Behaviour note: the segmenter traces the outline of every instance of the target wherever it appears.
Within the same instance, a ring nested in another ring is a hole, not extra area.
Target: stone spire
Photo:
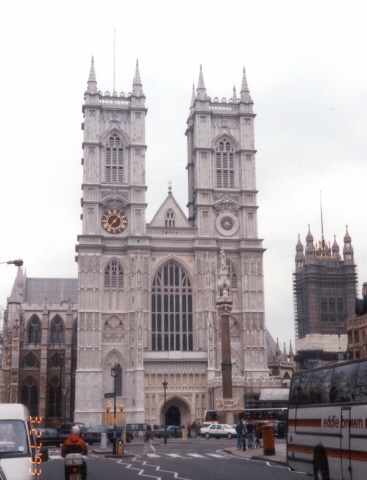
[[[204,82],[203,74],[202,69],[202,65],[200,65],[199,79],[198,81],[197,94],[196,98],[200,99],[201,100],[206,100],[208,99]]]
[[[296,255],[295,257],[296,267],[300,268],[301,267],[304,265],[305,258],[304,254],[304,250],[303,245],[300,240],[300,235],[298,235],[298,241],[296,247]]]
[[[289,354],[289,358],[290,362],[293,362],[294,358],[294,355],[292,346],[292,342],[290,340]]]
[[[253,103],[250,93],[247,81],[245,67],[243,67],[243,73],[241,90],[240,95],[241,101],[247,103]]]
[[[336,235],[334,235],[334,241],[332,247],[332,256],[336,258],[338,260],[340,260],[340,255],[339,253],[340,249],[338,244],[336,240]]]
[[[315,252],[314,239],[311,233],[310,229],[310,225],[307,227],[309,228],[308,233],[306,237],[306,245],[305,249],[306,255],[306,262],[311,261],[315,259]]]
[[[87,85],[87,92],[92,94],[97,93],[97,84],[95,71],[94,64],[94,58],[92,57],[91,61],[91,65],[90,70],[89,77]]]
[[[192,91],[191,106],[191,108],[194,104],[195,100],[195,86],[193,83]]]
[[[233,91],[232,100],[233,102],[237,102],[237,97],[235,84],[233,87]]]
[[[354,251],[351,242],[352,241],[348,231],[348,226],[346,226],[346,233],[344,237],[344,244],[343,253],[344,261],[349,263],[354,262]]]
[[[137,96],[141,96],[143,93],[142,88],[142,84],[140,76],[139,66],[138,59],[136,62],[135,77],[134,75],[133,86],[133,95]]]
[[[279,360],[281,355],[281,351],[279,345],[279,341],[277,337],[276,347],[276,351],[275,352],[277,361],[278,360]]]

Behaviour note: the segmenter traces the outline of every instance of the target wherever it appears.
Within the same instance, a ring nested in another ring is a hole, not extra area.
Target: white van
[[[28,410],[23,404],[0,404],[0,480],[23,480],[38,479],[41,472],[40,465],[43,457],[39,453],[35,436],[33,432]],[[47,455],[44,456],[43,461],[47,460]]]

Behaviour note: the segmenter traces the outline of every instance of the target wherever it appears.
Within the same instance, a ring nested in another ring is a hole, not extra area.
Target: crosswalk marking
[[[204,455],[196,454],[197,453],[190,454],[190,453],[186,455],[196,458],[204,458]]]
[[[171,454],[166,454],[171,457],[178,458],[182,457],[182,455],[177,454],[173,453]]]
[[[209,453],[206,455],[216,458],[228,458],[227,456],[218,454],[213,454]]]

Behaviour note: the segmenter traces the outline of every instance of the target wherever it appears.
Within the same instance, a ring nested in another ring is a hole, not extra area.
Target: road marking
[[[209,453],[206,455],[216,458],[229,458],[229,457],[224,455],[214,454]]]
[[[186,455],[188,455],[188,456],[196,458],[202,458],[206,457],[204,455],[196,454],[195,453],[191,454],[190,453]]]

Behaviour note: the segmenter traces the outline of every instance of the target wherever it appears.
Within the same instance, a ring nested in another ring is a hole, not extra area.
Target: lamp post
[[[60,371],[60,404],[59,419],[59,423],[61,423],[62,411],[63,401],[63,397],[62,378],[62,372],[64,360],[64,353],[59,351],[58,356]]]
[[[23,264],[23,260],[19,259],[17,260],[11,260],[4,262],[0,262],[0,264],[14,264],[16,266],[22,266]]]
[[[164,391],[164,444],[167,444],[167,440],[166,423],[166,392],[168,384],[168,383],[165,379],[164,382],[162,384]]]
[[[113,438],[113,454],[116,455],[116,382],[117,378],[119,375],[119,369],[116,364],[111,369],[111,376],[113,377],[114,381],[114,419]]]

